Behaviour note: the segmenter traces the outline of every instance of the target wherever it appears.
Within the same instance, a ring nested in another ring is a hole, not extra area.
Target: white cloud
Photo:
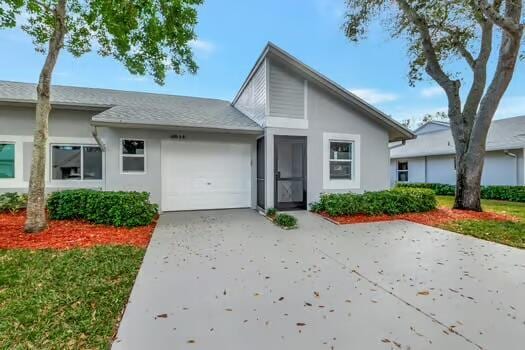
[[[190,42],[190,46],[198,53],[204,54],[208,55],[214,52],[216,48],[215,44],[209,41],[199,39],[195,39]]]
[[[430,98],[438,96],[444,96],[444,92],[442,88],[439,86],[435,86],[431,87],[422,89],[420,93],[421,95],[422,96],[426,98]]]
[[[363,88],[358,88],[354,89],[349,89],[350,92],[358,96],[366,101],[371,104],[378,104],[386,102],[391,102],[396,100],[400,97],[398,95],[393,93],[381,91],[377,89]]]

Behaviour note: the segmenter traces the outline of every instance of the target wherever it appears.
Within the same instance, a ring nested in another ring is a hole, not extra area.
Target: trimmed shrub
[[[296,217],[293,216],[288,214],[282,213],[278,213],[275,217],[274,221],[278,226],[289,229],[297,227],[297,221]]]
[[[373,215],[387,214],[388,215],[394,215],[413,212],[423,212],[432,210],[437,207],[437,203],[434,192],[429,189],[396,188],[390,190],[374,192],[365,192],[364,194],[342,193],[337,193],[323,194],[318,202],[312,204],[311,210],[315,212],[326,212],[331,216],[354,215],[358,214]]]
[[[510,186],[490,185],[488,186],[481,186],[481,198],[485,199],[502,200],[518,202],[525,202],[525,186]],[[398,183],[396,188],[426,188],[431,189],[438,195],[455,195],[455,186],[453,185],[433,183]]]
[[[274,208],[269,208],[268,210],[267,208],[266,215],[270,218],[274,219],[277,213],[277,210]]]
[[[432,189],[435,193],[437,195],[455,195],[455,187],[454,185],[434,183],[397,183],[396,187],[407,188],[421,188]]]
[[[81,190],[69,190],[52,193],[48,200],[48,210],[51,219],[83,219],[93,223],[109,225],[117,227],[131,227],[147,225],[151,223],[158,211],[157,205],[149,203],[149,193],[145,192],[120,192],[100,191],[80,189]]]
[[[481,198],[487,199],[502,200],[518,202],[525,202],[525,186],[481,186]]]
[[[10,192],[1,194],[0,195],[0,212],[4,212],[8,211],[11,213],[15,213],[27,207],[27,194],[21,194],[14,192]]]
[[[86,219],[86,207],[89,194],[98,191],[86,189],[77,189],[73,190],[65,190],[51,193],[48,198],[47,203],[47,207],[50,219],[59,220],[65,220]]]

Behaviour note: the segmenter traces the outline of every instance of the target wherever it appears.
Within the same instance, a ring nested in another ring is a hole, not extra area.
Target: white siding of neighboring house
[[[409,175],[408,173],[409,182],[414,183],[421,182],[451,184],[455,184],[456,180],[456,172],[454,168],[454,155],[441,155],[437,156],[417,157],[403,159],[391,159],[391,182],[393,186],[397,181],[397,161],[408,161]],[[487,152],[485,159],[481,183],[483,185],[525,185],[524,176],[525,171],[524,160],[524,149],[509,150],[509,152],[516,155],[516,157],[509,156],[502,151],[493,151]]]
[[[445,130],[449,128],[449,126],[433,123],[428,123],[424,125],[417,129],[416,133],[417,135],[421,135],[434,132]]]
[[[267,101],[266,64],[262,63],[259,67],[242,92],[234,106],[261,126],[265,126],[266,106]]]

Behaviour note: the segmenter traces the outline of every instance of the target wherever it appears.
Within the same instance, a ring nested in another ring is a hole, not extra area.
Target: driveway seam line
[[[419,308],[395,293],[384,287],[380,284],[374,281],[355,269],[351,269],[350,271],[360,277],[367,281],[367,282],[380,289],[397,299],[406,305],[420,313],[434,322],[438,324],[450,332],[462,338],[469,343],[475,346],[481,350],[485,349],[485,348],[461,333],[450,327],[449,327],[441,321],[435,317]],[[349,269],[351,268],[336,258],[330,255],[319,248],[316,248],[320,253],[331,259],[337,263]]]

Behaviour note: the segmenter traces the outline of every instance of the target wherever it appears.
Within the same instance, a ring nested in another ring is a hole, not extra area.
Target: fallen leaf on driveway
[[[427,290],[422,290],[424,291],[420,291],[416,294],[419,295],[421,295],[426,296],[430,294],[431,293]]]

